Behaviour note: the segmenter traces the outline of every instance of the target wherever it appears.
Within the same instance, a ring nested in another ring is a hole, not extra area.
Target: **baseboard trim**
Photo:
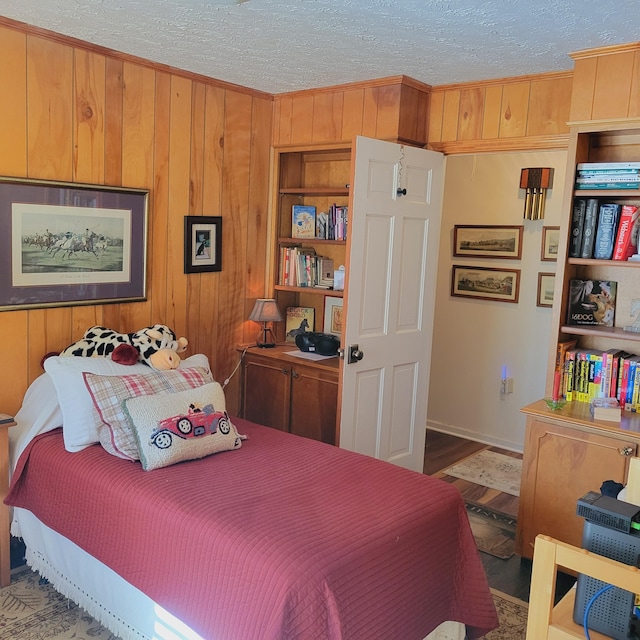
[[[523,453],[523,447],[520,443],[511,442],[492,437],[462,428],[456,427],[452,425],[440,423],[432,421],[427,421],[427,428],[435,431],[488,445],[519,453]]]

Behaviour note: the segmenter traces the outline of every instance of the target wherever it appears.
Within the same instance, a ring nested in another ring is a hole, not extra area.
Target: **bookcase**
[[[571,123],[565,183],[563,189],[563,204],[551,330],[545,388],[545,396],[552,397],[558,342],[577,339],[577,347],[602,351],[614,348],[640,355],[640,333],[626,332],[623,327],[632,323],[631,301],[640,297],[640,263],[624,261],[602,260],[569,257],[571,221],[574,198],[597,198],[602,202],[640,205],[640,190],[575,190],[576,164],[582,162],[631,162],[640,160],[640,119],[625,119]],[[586,402],[569,402],[559,411],[551,411],[542,399],[522,409],[527,418],[516,549],[521,556],[532,558],[533,542],[538,534],[548,535],[573,545],[580,545],[582,521],[575,513],[577,499],[591,490],[598,490],[605,479],[625,483],[630,458],[637,455],[640,442],[640,414],[624,412],[620,423],[593,420]],[[567,322],[570,283],[572,279],[617,281],[617,295],[614,326],[570,326]]]
[[[270,278],[273,285],[274,296],[283,315],[288,307],[312,307],[315,311],[315,331],[324,332],[324,320],[325,298],[329,296],[342,298],[343,290],[337,290],[288,284],[282,282],[284,248],[297,247],[311,251],[317,255],[331,259],[336,270],[346,262],[346,239],[336,240],[313,238],[295,238],[292,233],[292,210],[294,205],[314,206],[317,213],[329,211],[331,206],[347,207],[349,199],[349,186],[351,171],[351,148],[343,145],[316,145],[312,147],[274,147],[272,161],[272,195],[271,210],[274,217],[272,223],[274,240]],[[281,343],[285,338],[285,323],[278,323],[276,330],[276,340]]]

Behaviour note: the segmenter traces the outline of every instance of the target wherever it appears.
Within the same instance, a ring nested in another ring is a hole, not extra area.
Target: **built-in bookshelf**
[[[349,220],[349,186],[351,167],[351,148],[328,145],[317,147],[286,147],[274,149],[273,168],[274,198],[272,202],[275,230],[272,277],[274,295],[282,312],[288,307],[311,307],[315,309],[315,331],[323,331],[324,306],[326,296],[342,297],[344,272],[335,282],[333,272],[345,267]],[[296,227],[295,211],[301,212],[300,224]],[[277,333],[278,341],[285,338]]]

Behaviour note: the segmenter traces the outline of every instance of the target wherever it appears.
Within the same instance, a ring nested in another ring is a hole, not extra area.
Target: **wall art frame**
[[[555,281],[555,273],[549,272],[550,273],[540,272],[538,274],[537,296],[536,305],[539,307],[553,307]]]
[[[185,216],[185,224],[184,273],[191,273],[214,272],[222,270],[222,216]]]
[[[341,335],[343,318],[342,314],[343,306],[343,298],[330,296],[326,296],[324,302],[324,315],[323,332],[334,335],[339,336]]]
[[[542,229],[541,254],[541,261],[556,262],[558,257],[559,241],[559,234],[560,226],[544,226]]]
[[[146,301],[148,190],[7,177],[0,178],[0,271],[8,276],[0,279],[0,311],[49,307]]]
[[[490,267],[483,267],[459,265],[452,265],[451,286],[451,295],[456,296],[513,303],[518,303],[520,283],[520,269],[502,269]]]
[[[453,257],[480,257],[504,259],[521,259],[524,225],[454,225]]]

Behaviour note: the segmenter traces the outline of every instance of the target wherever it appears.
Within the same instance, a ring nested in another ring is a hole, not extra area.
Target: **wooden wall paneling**
[[[569,129],[568,124],[572,85],[572,78],[569,74],[566,78],[532,80],[529,103],[529,115],[527,124],[526,135],[530,136],[543,135],[550,135],[558,133],[568,133]]]
[[[307,144],[313,142],[312,135],[313,128],[314,96],[311,94],[294,98],[292,105],[291,124],[291,133],[290,142],[293,144]]]
[[[408,85],[402,84],[400,90],[400,107],[398,129],[398,140],[408,142],[420,145],[425,145],[427,140],[427,125],[429,101],[429,93]]]
[[[460,91],[460,96],[458,130],[458,139],[463,140],[476,140],[481,139],[482,135],[484,110],[485,90],[481,86]]]
[[[640,51],[636,51],[634,55],[634,61],[632,73],[630,97],[628,115],[630,117],[640,117]]]
[[[503,89],[502,85],[491,85],[486,87],[482,126],[482,139],[487,140],[499,138],[501,117],[502,97]]]
[[[592,112],[597,70],[597,58],[593,57],[575,59],[574,68],[570,113],[570,121],[579,121],[591,119]]]
[[[429,143],[442,142],[442,132],[444,113],[444,103],[445,95],[444,91],[433,91],[430,95],[427,127],[428,135],[427,133]]]
[[[250,230],[247,223],[249,200],[251,149],[251,133],[252,101],[250,97],[229,91],[226,97],[224,136],[225,158],[223,172],[223,224],[224,278],[220,279],[218,306],[211,312],[216,314],[218,333],[212,368],[217,379],[224,380],[231,372],[237,361],[236,345],[242,341],[245,318],[247,240]],[[227,392],[228,410],[234,412],[239,406],[238,398]]]
[[[387,86],[382,86],[377,89],[377,99],[376,97],[377,111],[375,137],[380,139],[397,141],[400,111],[401,85],[400,83]]]
[[[335,141],[340,139],[342,130],[342,123],[344,92],[330,91],[332,92],[319,93],[314,95],[312,135],[314,143],[330,142]]]
[[[0,67],[0,87],[2,87],[2,99],[0,99],[0,175],[17,176],[27,176],[27,134],[26,71],[27,62],[26,49],[26,35],[22,33],[0,26],[0,60],[4,61]]]
[[[274,98],[272,113],[272,124],[271,129],[272,133],[272,137],[271,144],[276,145],[280,144],[281,111],[282,101]]]
[[[377,127],[378,105],[378,87],[365,87],[364,92],[362,124],[361,135],[374,138],[376,137]]]
[[[122,61],[108,57],[105,66],[106,72],[105,121],[105,183],[111,185],[122,185],[122,176],[123,115],[123,95],[124,91],[123,82],[124,65]]]
[[[530,82],[523,82],[521,83],[505,84],[503,89],[502,106],[502,113],[500,127],[500,138],[517,137],[521,137],[526,135],[526,128],[528,116],[528,108],[530,89]]]
[[[444,100],[444,104],[442,124],[442,132],[441,141],[454,141],[458,139],[458,129],[460,106],[460,98],[461,100],[460,90],[449,90],[445,92]]]
[[[38,364],[32,368],[30,359],[25,357],[25,349],[29,347],[29,311],[15,311],[13,312],[2,312],[0,319],[0,329],[7,338],[4,342],[2,352],[6,364],[0,371],[0,386],[2,390],[0,397],[2,412],[14,415],[16,411],[20,408],[25,389],[32,380],[42,372]]]
[[[203,206],[205,165],[204,167],[206,135],[206,115],[205,111],[206,103],[206,88],[204,84],[194,81],[192,88],[191,123],[191,148],[189,206],[185,215],[200,216],[204,215]],[[186,276],[186,305],[187,313],[185,335],[193,346],[194,352],[207,352],[198,347],[201,338],[199,329],[200,313],[202,305],[201,294],[210,274],[203,274],[190,274]]]
[[[273,138],[275,145],[284,145],[292,143],[293,99],[289,96],[288,96],[277,99],[276,101],[279,106],[279,113],[278,136]]]
[[[73,149],[73,48],[34,36],[27,36],[27,90],[29,98],[27,102],[28,142],[28,173],[30,178],[51,179],[72,181]]]
[[[222,176],[225,152],[224,144],[225,102],[226,90],[208,85],[206,90],[204,140],[203,215],[223,215],[222,206]],[[202,352],[208,355],[212,360],[216,352],[215,346],[218,342],[218,333],[217,312],[221,273],[201,274],[200,301],[198,309],[190,309],[189,339],[190,343],[190,353]],[[191,316],[197,312],[199,317],[197,334],[191,334]],[[223,271],[226,266],[227,247],[223,243],[222,263]],[[223,217],[223,227],[231,222]]]
[[[164,324],[169,325],[178,335],[185,335],[187,326],[187,279],[183,269],[184,253],[183,233],[184,217],[188,212],[190,189],[191,123],[192,81],[181,76],[171,75],[171,91],[169,179],[169,215],[167,221],[168,240],[166,252],[168,296]]]
[[[354,137],[361,134],[362,130],[364,103],[364,88],[358,88],[356,89],[348,89],[343,92],[343,104],[342,127],[341,135],[339,137],[340,141],[352,141]]]
[[[104,118],[105,100],[105,82],[106,76],[104,56],[79,49],[74,49],[74,94],[75,99],[74,122],[75,138],[73,176],[74,181],[92,184],[103,184],[105,177],[105,122]]]
[[[628,51],[599,57],[598,58],[595,89],[593,97],[593,106],[591,118],[596,120],[614,118],[627,117],[628,113],[631,90],[632,75],[634,67],[634,52]]]
[[[156,72],[154,139],[154,174],[153,189],[150,195],[148,225],[149,238],[148,243],[149,250],[147,265],[148,270],[147,279],[148,296],[150,297],[152,322],[168,324],[166,314],[168,295],[167,275],[168,269],[166,256],[168,251],[169,183],[170,131],[171,95],[171,75],[161,72]]]

